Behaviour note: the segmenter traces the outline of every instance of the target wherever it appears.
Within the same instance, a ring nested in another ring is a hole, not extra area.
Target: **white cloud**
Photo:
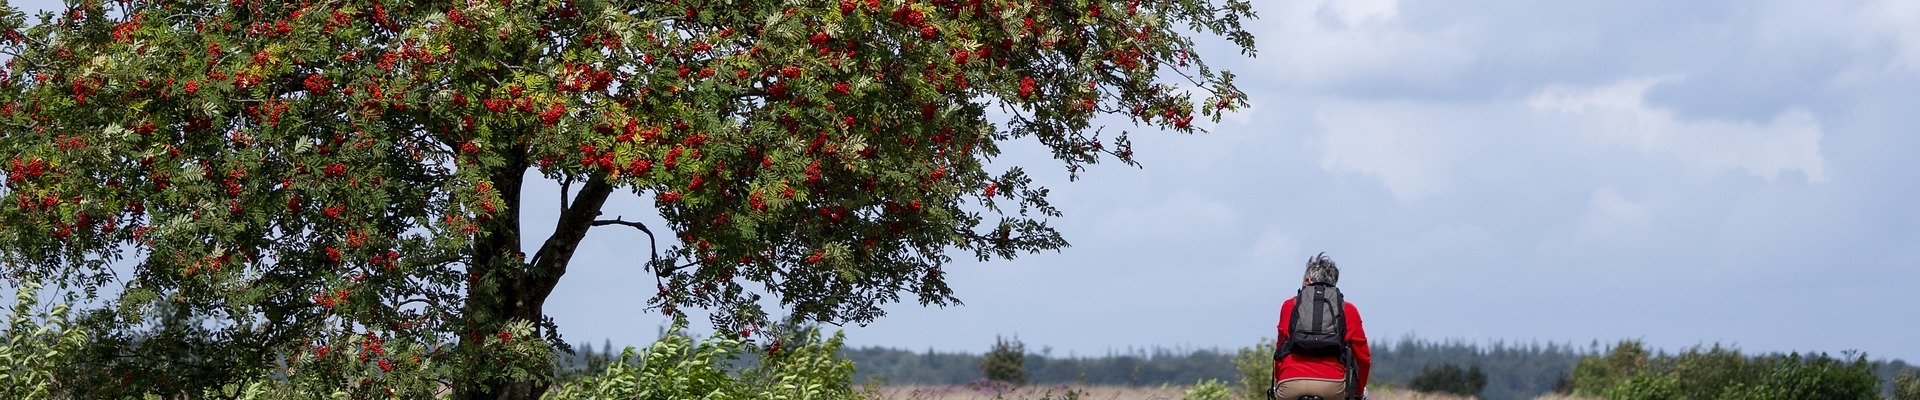
[[[1398,0],[1347,0],[1345,1],[1324,1],[1315,3],[1317,11],[1321,16],[1329,16],[1338,21],[1342,27],[1351,27],[1389,22],[1398,16]]]
[[[1092,231],[1109,238],[1121,238],[1131,240],[1167,240],[1171,238],[1188,238],[1231,227],[1238,221],[1238,213],[1229,205],[1215,198],[1188,191],[1183,191],[1159,198],[1157,202],[1144,204],[1136,203],[1120,204],[1098,216]]]
[[[1870,52],[1875,47],[1886,46],[1891,54],[1888,61],[1888,67],[1905,70],[1910,73],[1920,74],[1920,3],[1908,0],[1881,0],[1868,2],[1858,10],[1858,16],[1866,23],[1857,29],[1862,29],[1856,43]]]
[[[1830,2],[1779,1],[1760,6],[1752,35],[1755,59],[1768,61],[1759,68],[1774,66],[1827,62],[1837,63],[1839,69],[1827,74],[1806,74],[1807,70],[1795,70],[1798,79],[1812,79],[1843,87],[1870,87],[1891,79],[1909,81],[1920,76],[1920,3],[1908,0],[1866,0],[1862,1]]]
[[[1627,198],[1612,187],[1605,187],[1594,191],[1589,199],[1588,210],[1582,221],[1582,227],[1589,235],[1603,235],[1647,228],[1653,221],[1653,206],[1651,201],[1645,200],[1637,201]]]
[[[1410,28],[1399,11],[1397,0],[1312,0],[1296,2],[1265,2],[1269,9],[1261,10],[1263,23],[1256,28],[1261,39],[1261,55],[1255,62],[1262,73],[1249,75],[1254,79],[1268,79],[1293,87],[1323,88],[1378,84],[1443,85],[1466,69],[1475,56],[1462,42],[1462,29],[1417,30]]]
[[[1476,118],[1483,118],[1487,107],[1424,103],[1392,102],[1328,103],[1315,111],[1314,119],[1324,132],[1314,143],[1322,152],[1321,167],[1330,172],[1348,171],[1376,177],[1403,203],[1417,201],[1446,192],[1452,184],[1455,167],[1481,148],[1486,131],[1475,126]]]
[[[1870,29],[1890,42],[1894,52],[1899,55],[1899,60],[1912,69],[1920,70],[1920,2],[1908,2],[1908,0],[1880,0],[1880,2],[1869,2],[1859,10],[1870,23]]]
[[[1248,254],[1248,259],[1264,262],[1272,262],[1276,260],[1290,260],[1298,257],[1301,253],[1301,244],[1294,236],[1282,231],[1274,229],[1270,229],[1265,232],[1251,244]]]
[[[1678,80],[1670,77],[1628,79],[1597,88],[1551,86],[1535,93],[1526,104],[1537,112],[1558,118],[1559,128],[1579,136],[1583,141],[1594,140],[1606,145],[1631,148],[1646,153],[1670,156],[1707,171],[1740,170],[1765,179],[1777,179],[1789,171],[1798,171],[1814,183],[1828,180],[1825,161],[1820,144],[1823,132],[1819,122],[1810,112],[1796,108],[1781,112],[1765,123],[1711,119],[1689,119],[1678,116],[1674,110],[1645,104],[1646,91],[1657,85]]]

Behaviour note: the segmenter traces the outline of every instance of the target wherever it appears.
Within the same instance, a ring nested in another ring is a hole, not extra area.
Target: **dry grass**
[[[992,400],[996,399],[1017,400],[1065,399],[1071,391],[1078,394],[1077,399],[1088,400],[1178,400],[1184,395],[1186,387],[1169,386],[1162,388],[1145,387],[1101,386],[1072,387],[1063,385],[1055,386],[1030,386],[1001,392],[971,389],[965,386],[944,385],[940,386],[890,386],[879,389],[877,398],[887,400]]]
[[[1003,392],[970,389],[964,386],[891,386],[878,389],[876,399],[887,400],[1034,400],[1071,398],[1087,400],[1180,400],[1188,387],[1182,386],[1150,387],[1100,386],[1076,387],[1062,386],[1041,386],[1021,388]],[[1373,390],[1369,395],[1370,400],[1469,400],[1474,398],[1467,397],[1389,389]],[[1536,400],[1593,400],[1597,399],[1550,394],[1534,398]],[[1069,390],[1077,393],[1079,397],[1067,397]]]
[[[1392,389],[1370,389],[1368,395],[1370,399],[1379,400],[1469,400],[1474,398],[1470,397],[1431,393]]]
[[[1569,395],[1550,394],[1541,396],[1535,398],[1535,400],[1601,400],[1600,398],[1594,397],[1580,397]]]

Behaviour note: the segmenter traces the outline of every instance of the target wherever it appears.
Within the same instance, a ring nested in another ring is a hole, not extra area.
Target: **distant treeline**
[[[1233,382],[1235,370],[1230,353],[1210,349],[1181,351],[1163,348],[1112,353],[1098,357],[1062,356],[1029,353],[1023,362],[1029,384],[1040,385],[1083,383],[1093,385],[1157,386],[1163,384],[1187,385],[1203,379],[1215,379],[1225,382]],[[927,351],[923,352],[877,347],[843,349],[842,355],[856,363],[855,380],[862,383],[872,381],[894,384],[965,384],[984,378],[979,368],[982,358],[980,354]]]
[[[1431,365],[1451,364],[1464,367],[1477,366],[1487,375],[1486,385],[1481,393],[1482,398],[1491,400],[1506,399],[1530,399],[1541,394],[1554,392],[1557,386],[1564,387],[1564,379],[1582,357],[1594,354],[1601,350],[1597,346],[1582,348],[1566,344],[1510,344],[1498,342],[1486,346],[1458,341],[1429,341],[1410,338],[1403,338],[1393,343],[1375,342],[1372,379],[1390,384],[1404,384],[1420,373],[1423,367]]]

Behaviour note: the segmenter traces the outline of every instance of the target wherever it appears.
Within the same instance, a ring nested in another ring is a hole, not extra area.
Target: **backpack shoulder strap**
[[[1282,360],[1286,354],[1290,353],[1291,349],[1291,335],[1294,329],[1294,325],[1298,324],[1301,318],[1300,311],[1302,307],[1302,301],[1308,287],[1303,287],[1298,291],[1293,299],[1293,305],[1285,311],[1288,316],[1287,320],[1281,325],[1287,328],[1286,334],[1281,335],[1279,345],[1275,347],[1274,359],[1276,362]],[[1276,364],[1275,369],[1279,367]]]

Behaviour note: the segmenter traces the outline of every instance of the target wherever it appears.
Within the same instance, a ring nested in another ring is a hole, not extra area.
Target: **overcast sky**
[[[963,307],[934,310],[903,304],[869,327],[849,329],[850,344],[983,352],[997,335],[1018,335],[1031,349],[1087,355],[1144,346],[1239,347],[1274,333],[1279,304],[1297,289],[1305,258],[1324,250],[1343,268],[1341,287],[1361,310],[1371,337],[1590,344],[1637,337],[1667,350],[1720,342],[1751,351],[1865,351],[1872,357],[1920,359],[1920,216],[1920,1],[1482,1],[1256,1],[1259,56],[1250,60],[1217,45],[1206,56],[1240,73],[1255,105],[1199,136],[1152,132],[1136,136],[1144,169],[1101,165],[1072,184],[1031,146],[1012,158],[1045,172],[1066,217],[1054,221],[1075,246],[1061,253],[947,268]],[[638,234],[596,231],[548,306],[571,340],[645,343],[662,321],[639,308],[652,286],[628,259]],[[619,206],[642,213],[648,204],[632,200]]]
[[[1031,145],[1017,146],[1012,157],[1048,182],[1066,216],[1054,221],[1074,245],[1061,253],[946,268],[963,307],[935,309],[899,304],[875,324],[848,330],[850,344],[980,352],[999,335],[1016,335],[1032,349],[1086,355],[1150,346],[1239,348],[1274,333],[1279,304],[1297,289],[1305,258],[1325,250],[1343,269],[1340,285],[1362,314],[1371,337],[1586,344],[1637,337],[1665,350],[1722,342],[1750,351],[1866,351],[1870,356],[1920,361],[1920,227],[1920,1],[1775,1],[1300,0],[1256,2],[1259,58],[1247,59],[1226,46],[1211,46],[1204,56],[1239,73],[1255,105],[1197,136],[1147,131],[1135,137],[1144,170],[1101,164],[1075,182]],[[642,308],[654,285],[635,261],[644,236],[620,230],[595,230],[547,306],[569,341],[645,345],[664,321]],[[530,191],[528,221],[552,221],[553,188]],[[648,200],[615,199],[606,213],[653,219]],[[546,223],[531,222],[528,236],[545,235]]]

